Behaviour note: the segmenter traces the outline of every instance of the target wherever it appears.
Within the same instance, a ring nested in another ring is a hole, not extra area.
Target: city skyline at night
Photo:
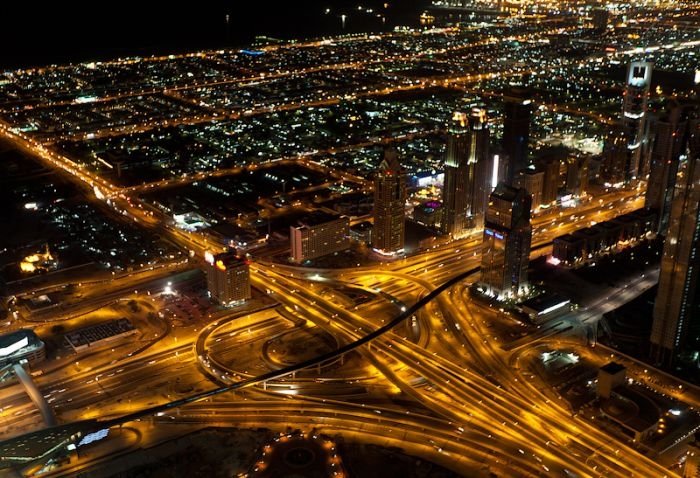
[[[0,293],[0,477],[416,477],[697,477],[700,443],[700,5],[697,1],[419,0],[407,2],[205,3],[179,8],[115,4],[99,10],[68,5],[9,9],[0,27]]]

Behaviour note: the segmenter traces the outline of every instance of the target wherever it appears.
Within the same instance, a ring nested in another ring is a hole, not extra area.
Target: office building
[[[469,116],[462,112],[455,112],[448,126],[443,195],[444,212],[441,224],[441,228],[444,233],[459,237],[467,228],[480,227],[483,223],[483,216],[487,198],[489,157],[489,132],[485,109],[474,108]]]
[[[467,115],[462,112],[455,112],[448,126],[447,135],[447,146],[445,160],[443,195],[444,215],[441,224],[442,231],[447,234],[457,235],[467,228],[467,196],[469,169],[470,132]]]
[[[297,221],[295,225],[290,226],[290,238],[291,260],[297,263],[318,258],[330,254],[348,249],[350,245],[349,218],[345,216],[340,216],[320,211],[315,212],[305,216]]]
[[[647,149],[646,143],[648,139],[646,135],[647,129],[648,101],[651,82],[652,66],[649,62],[631,62],[628,68],[623,103],[622,127],[626,139],[627,155],[624,168],[625,182],[629,182],[635,179],[645,176],[644,172],[649,168],[642,153]]]
[[[592,10],[592,25],[595,30],[599,32],[603,32],[607,29],[609,21],[610,13],[606,8],[601,7],[597,7]]]
[[[205,257],[207,264],[206,270],[208,290],[211,298],[223,305],[227,305],[244,301],[251,298],[251,292],[249,266],[248,261],[234,252],[227,252],[218,254],[207,253]]]
[[[485,218],[484,239],[482,250],[481,277],[480,284],[487,294],[500,298],[517,296],[526,291],[532,231],[530,223],[531,197],[523,188],[515,188],[501,182],[490,196]]]
[[[517,188],[524,188],[531,197],[531,202],[533,209],[538,208],[543,202],[544,177],[544,172],[531,169],[526,169],[517,174],[513,182],[513,186]]]
[[[621,186],[625,181],[626,175],[625,173],[629,156],[627,146],[627,140],[623,130],[621,127],[616,126],[611,128],[606,137],[603,152],[602,162],[600,172],[600,179],[602,183],[608,186]]]
[[[566,184],[565,188],[568,193],[574,196],[579,197],[584,195],[588,188],[590,162],[590,158],[587,156],[572,156],[567,159],[566,180]]]
[[[611,398],[614,389],[620,387],[624,387],[626,383],[626,367],[616,362],[610,362],[599,368],[598,372],[597,391],[597,396],[604,398]]]
[[[414,207],[413,216],[414,221],[420,224],[430,227],[436,226],[442,223],[443,208],[441,203],[437,201],[428,201]]]
[[[508,162],[507,173],[508,182],[511,184],[519,171],[526,169],[529,165],[528,155],[529,147],[530,125],[533,109],[532,101],[529,99],[526,91],[522,89],[516,89],[504,98],[505,102],[505,108],[503,138],[502,145],[504,153]]]
[[[700,270],[700,120],[690,121],[689,154],[681,158],[672,201],[668,231],[664,244],[658,290],[653,313],[653,322],[651,336],[651,347],[652,359],[661,364],[671,366],[679,362],[679,358],[697,361],[700,348],[700,288],[698,282],[698,274]]]
[[[687,140],[687,123],[684,110],[678,104],[674,104],[656,121],[656,131],[654,145],[651,156],[651,169],[648,181],[644,206],[657,212],[659,221],[658,232],[664,236],[667,232],[672,199],[680,157],[685,151]]]
[[[541,204],[549,206],[555,203],[558,197],[559,189],[561,162],[558,158],[549,158],[543,167],[543,184]]]
[[[374,227],[372,235],[373,249],[380,254],[391,256],[402,253],[404,249],[405,233],[406,176],[405,172],[401,166],[395,149],[387,149],[374,179]]]

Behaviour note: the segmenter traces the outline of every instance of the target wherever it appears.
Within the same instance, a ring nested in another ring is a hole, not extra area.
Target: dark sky
[[[236,46],[248,42],[257,34],[265,34],[282,38],[315,36],[332,33],[340,33],[340,13],[349,14],[346,31],[376,31],[382,29],[382,23],[374,16],[357,12],[357,5],[383,10],[384,1],[370,0],[315,0],[283,1],[198,0],[184,3],[177,1],[130,0],[93,2],[92,8],[85,2],[33,2],[29,0],[21,0],[11,7],[4,6],[0,15],[0,68],[40,65],[55,62],[79,61],[113,57],[123,55],[190,50],[208,47]],[[415,22],[424,0],[385,0],[389,3],[387,27]],[[228,29],[225,20],[226,14],[231,15]],[[331,8],[332,15],[324,15],[325,8]]]

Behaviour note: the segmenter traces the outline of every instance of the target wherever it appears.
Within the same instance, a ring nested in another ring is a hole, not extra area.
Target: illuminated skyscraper
[[[508,162],[508,167],[507,176],[510,185],[518,173],[528,167],[528,152],[530,132],[530,125],[533,108],[532,101],[526,97],[526,91],[522,89],[514,89],[510,95],[505,97],[505,111],[503,137],[502,146]]]
[[[654,210],[657,214],[659,222],[658,231],[661,235],[665,235],[667,230],[674,188],[680,157],[685,151],[687,140],[687,120],[685,112],[679,105],[675,104],[656,122],[656,134],[651,159],[651,167],[648,182],[645,201],[645,207]]]
[[[496,296],[512,296],[521,294],[527,285],[527,276],[531,243],[532,229],[530,224],[531,196],[523,189],[514,188],[501,182],[490,196],[485,219],[484,240],[482,248],[481,283],[489,294]]]
[[[456,111],[448,127],[443,196],[444,213],[441,227],[443,232],[457,236],[468,228],[481,226],[488,193],[488,166],[489,132],[485,109],[474,108],[469,117],[464,113]]]
[[[239,256],[234,252],[228,252],[215,255],[207,252],[206,257],[207,266],[206,270],[208,290],[211,297],[220,303],[226,305],[247,300],[251,298],[251,291],[249,271],[249,262],[243,257]]]
[[[455,112],[448,126],[443,195],[443,207],[444,213],[442,221],[442,231],[453,235],[461,233],[467,226],[467,181],[468,183],[470,133],[467,115],[461,112]]]
[[[374,227],[372,237],[373,247],[375,251],[385,255],[394,255],[403,252],[405,235],[406,175],[399,162],[397,153],[395,149],[387,149],[374,179]]]
[[[651,82],[652,64],[647,62],[631,62],[628,68],[623,104],[623,113],[622,122],[623,130],[627,143],[627,156],[624,169],[626,183],[636,178],[641,178],[648,165],[644,163],[642,153],[645,149],[645,143],[647,142],[646,131],[648,100]]]
[[[694,120],[690,122],[689,153],[686,158],[682,155],[673,195],[668,232],[664,245],[658,291],[654,308],[651,341],[652,358],[659,363],[670,365],[676,363],[681,356],[698,359],[697,355],[700,350],[700,284],[698,284],[698,275],[700,271],[700,120]]]

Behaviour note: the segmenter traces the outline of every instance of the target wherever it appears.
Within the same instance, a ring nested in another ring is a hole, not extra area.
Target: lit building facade
[[[568,158],[566,168],[566,191],[574,196],[579,197],[584,195],[588,189],[590,162],[590,158],[586,156],[578,157],[574,156]]]
[[[651,347],[652,359],[667,366],[677,363],[680,357],[697,361],[700,348],[700,288],[698,282],[698,274],[700,270],[700,120],[692,120],[690,124],[689,153],[680,163],[672,201],[668,231],[664,245],[658,291],[654,307],[651,337]]]
[[[489,145],[489,130],[485,109],[474,108],[468,117],[466,113],[456,112],[450,122],[448,128],[443,195],[443,204],[444,210],[441,226],[442,232],[458,237],[465,229],[483,225],[483,217],[488,193]]]
[[[530,223],[531,209],[531,197],[524,189],[511,187],[501,182],[490,196],[485,219],[480,282],[487,294],[499,297],[513,297],[521,294],[526,290],[532,232]]]
[[[627,140],[623,129],[619,126],[614,126],[608,133],[605,140],[600,175],[601,182],[609,186],[620,186],[624,184],[626,176],[626,165],[629,157],[627,145]]]
[[[530,169],[520,171],[513,181],[513,186],[516,188],[521,188],[526,190],[531,197],[531,203],[533,208],[539,207],[543,202],[544,176],[544,172]]]
[[[398,156],[395,149],[387,149],[374,179],[374,226],[372,236],[373,249],[380,254],[390,256],[400,254],[404,251],[405,233],[406,176],[399,162]]]
[[[327,214],[319,211],[299,220],[297,225],[290,226],[290,245],[292,261],[299,263],[347,249],[350,245],[349,217]]]
[[[656,133],[651,158],[650,172],[645,199],[645,207],[657,212],[659,221],[658,232],[664,236],[667,231],[673,194],[680,158],[685,151],[687,144],[687,124],[685,112],[679,105],[674,105],[656,121]]]
[[[248,261],[244,258],[239,256],[234,252],[228,252],[219,254],[207,253],[205,258],[207,263],[206,271],[208,290],[211,298],[224,305],[242,302],[251,298],[250,274]]]
[[[648,101],[651,82],[652,64],[647,62],[631,62],[628,68],[625,91],[624,92],[622,126],[626,140],[627,154],[624,170],[625,174],[625,183],[638,178],[642,178],[648,170],[648,165],[642,153],[645,151],[647,142],[646,127],[648,112]]]

